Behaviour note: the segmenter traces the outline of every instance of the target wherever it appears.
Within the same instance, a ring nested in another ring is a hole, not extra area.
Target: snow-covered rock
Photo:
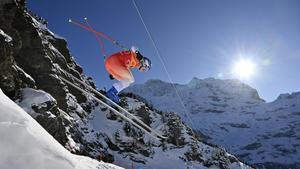
[[[4,33],[4,31],[0,29],[0,35],[4,37],[5,42],[11,42],[12,40],[12,38],[8,35]]]
[[[31,88],[25,88],[21,90],[22,99],[21,97],[17,102],[25,111],[31,115],[31,116],[36,118],[37,114],[37,112],[41,112],[41,110],[44,114],[46,112],[50,114],[48,115],[51,116],[56,117],[49,111],[47,112],[44,108],[50,107],[47,109],[51,109],[51,107],[54,107],[57,103],[55,99],[49,94],[45,92],[40,90],[36,90]]]
[[[154,129],[168,137],[167,142],[161,142],[151,137],[124,121],[119,117],[113,114],[107,108],[100,105],[94,109],[84,126],[86,133],[86,139],[90,142],[99,142],[99,140],[105,140],[100,143],[106,148],[111,150],[110,151],[114,156],[115,160],[114,164],[116,164],[126,168],[130,167],[130,164],[138,168],[157,169],[165,169],[200,168],[217,168],[240,169],[249,169],[252,168],[242,163],[235,157],[229,154],[224,150],[214,146],[210,146],[195,139],[190,129],[182,123],[181,119],[174,113],[162,114],[158,111],[150,108],[144,103],[140,101],[133,96],[129,95],[122,98],[125,104],[124,107]]]
[[[274,102],[266,103],[259,96],[256,90],[236,80],[221,80],[210,78],[201,80],[201,79],[194,78],[191,82],[185,85],[179,84],[174,84],[181,99],[180,100],[172,84],[158,80],[150,80],[143,84],[132,85],[126,92],[132,92],[144,98],[156,108],[165,111],[175,111],[188,124],[196,130],[201,132],[203,138],[210,142],[224,147],[244,160],[253,164],[267,164],[267,167],[274,168],[278,167],[289,168],[297,168],[300,160],[299,142],[300,138],[300,96],[299,92],[290,94],[282,94]],[[184,103],[186,111],[183,106]],[[180,104],[182,100],[183,104]]]
[[[3,94],[2,90],[0,88],[0,133],[1,137],[0,142],[0,169],[14,169],[18,168],[27,169],[99,169],[121,169],[121,167],[116,166],[97,161],[87,157],[75,155],[72,154],[62,146],[44,129],[29,115],[25,111]]]

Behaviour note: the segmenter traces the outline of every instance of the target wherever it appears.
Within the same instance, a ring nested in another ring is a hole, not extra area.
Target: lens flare
[[[232,69],[233,74],[239,78],[250,78],[255,72],[255,65],[251,60],[247,59],[241,59],[236,62],[235,63],[233,67],[233,71]]]

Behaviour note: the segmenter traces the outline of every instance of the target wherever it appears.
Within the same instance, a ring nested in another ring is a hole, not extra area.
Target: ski
[[[135,126],[140,129],[154,138],[159,140],[162,139],[159,136],[155,135],[150,131],[152,130],[146,130],[146,129],[142,127],[138,124],[132,119],[131,119],[125,115],[121,113],[114,108],[109,105],[106,103],[102,101],[88,92],[74,84],[66,79],[62,77],[60,77],[64,82],[70,85],[80,91],[86,94],[91,97],[98,102],[114,112],[115,113],[117,114],[125,120],[129,122]],[[162,135],[161,137],[164,138]]]
[[[93,98],[97,101],[111,110],[122,117],[124,119],[131,123],[135,126],[151,136],[159,140],[163,139],[164,140],[168,138],[164,136],[163,136],[159,133],[150,127],[142,121],[119,105],[112,101],[104,95],[99,92],[80,80],[64,70],[63,71],[60,67],[59,70],[60,70],[73,79],[79,83],[83,85],[92,91],[96,94],[103,98],[110,103],[123,111],[126,115],[125,115],[121,113],[111,106],[103,101],[102,101],[88,92],[79,87],[71,82],[60,76],[61,79],[68,84],[92,97]]]
[[[151,131],[157,135],[165,139],[167,138],[165,136],[164,138],[161,134],[154,130],[138,118],[119,105],[114,102],[108,98],[104,95],[99,92],[93,88],[89,86],[85,83],[79,79],[75,77],[69,73],[64,70],[61,69],[61,71],[62,71],[69,76],[79,83],[86,87],[92,91],[99,96],[103,98],[107,101],[111,103],[114,107],[115,106],[120,109],[127,114],[136,121],[142,125],[146,128]]]

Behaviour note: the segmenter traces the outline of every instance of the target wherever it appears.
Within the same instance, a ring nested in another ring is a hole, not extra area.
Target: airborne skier
[[[119,81],[114,84],[107,92],[106,96],[105,96],[93,88],[89,86],[82,81],[66,71],[58,67],[56,68],[61,71],[66,75],[95,93],[103,98],[116,107],[122,111],[119,111],[114,108],[108,104],[99,99],[92,94],[88,92],[61,76],[60,77],[64,82],[70,85],[93,98],[98,102],[104,105],[127,121],[151,136],[162,141],[163,140],[168,139],[150,127],[138,118],[133,115],[119,105],[118,104],[120,101],[118,93],[127,87],[134,82],[134,78],[131,71],[132,68],[138,68],[142,72],[146,72],[150,70],[151,66],[151,62],[148,58],[143,56],[137,49],[136,47],[131,47],[131,50],[125,47],[109,36],[92,28],[87,19],[88,18],[84,18],[86,23],[87,24],[83,24],[79,22],[73,21],[70,18],[68,21],[73,24],[86,30],[94,34],[96,38],[99,43],[101,51],[104,57],[105,62],[105,66],[109,74],[111,79],[115,79]],[[120,52],[113,54],[107,58],[104,50],[104,46],[103,41],[99,37],[105,38],[110,41],[114,44],[123,49]]]
[[[134,78],[131,71],[132,68],[138,68],[141,72],[145,72],[150,70],[151,66],[151,61],[146,57],[141,54],[135,46],[131,47],[131,50],[129,50],[115,40],[109,36],[101,32],[99,32],[92,28],[88,21],[86,17],[84,17],[86,24],[82,24],[73,20],[69,19],[69,22],[77,26],[87,30],[94,34],[101,48],[101,51],[105,59],[105,66],[109,74],[111,79],[115,79],[119,81],[113,84],[113,86],[107,91],[107,95],[113,102],[117,103],[121,102],[119,98],[118,93],[127,87],[134,82]],[[123,50],[110,56],[106,59],[103,42],[99,37],[102,37],[110,41],[114,44],[123,49]]]
[[[137,49],[136,47],[132,47],[131,50],[123,51],[114,54],[109,57],[105,60],[105,66],[109,74],[111,79],[115,79],[119,81],[115,83],[114,83],[112,87],[107,91],[107,96],[113,101],[117,103],[119,103],[119,98],[118,93],[127,87],[132,83],[134,82],[134,78],[131,71],[132,68],[137,68],[142,72],[146,72],[150,70],[151,66],[151,62],[148,58],[143,56]]]

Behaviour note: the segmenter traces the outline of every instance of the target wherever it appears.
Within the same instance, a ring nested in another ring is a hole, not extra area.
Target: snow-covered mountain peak
[[[125,92],[132,92],[137,94],[147,99],[155,106],[159,107],[164,111],[178,111],[176,112],[184,111],[182,104],[175,104],[182,102],[186,105],[187,109],[191,109],[193,113],[194,112],[200,112],[198,108],[203,109],[204,105],[209,105],[217,107],[221,106],[230,107],[234,108],[237,105],[241,106],[246,106],[260,104],[265,102],[259,96],[257,91],[249,86],[243,83],[238,80],[233,79],[223,80],[211,78],[199,79],[195,77],[187,84],[173,84],[159,80],[149,80],[144,84],[137,84],[125,90]],[[172,104],[171,108],[164,105]]]
[[[280,94],[276,100],[285,100],[289,99],[287,100],[296,99],[300,99],[300,92],[295,92],[291,93],[292,94],[288,93]]]
[[[140,92],[148,91],[152,93],[152,95],[157,96],[161,96],[166,95],[174,90],[172,84],[168,83],[158,79],[151,79],[147,81],[146,80],[145,84],[140,86],[139,91]]]
[[[241,98],[241,97],[245,99],[253,99],[262,101],[262,100],[259,96],[257,91],[253,88],[237,79],[228,79],[224,80],[212,78],[199,79],[199,78],[194,77],[187,85],[189,88],[197,90],[205,89],[207,88],[213,92],[213,93],[222,94],[235,96]]]
[[[200,79],[196,77],[191,78],[193,79],[188,83],[188,86],[193,87],[194,87],[201,84],[210,83],[215,83],[220,80],[218,79],[216,79],[211,77],[203,79]]]
[[[150,85],[162,85],[167,83],[159,79],[149,79],[149,80],[145,82],[145,84]]]
[[[202,79],[194,78],[186,85],[182,85],[174,84],[179,93],[179,97],[170,83],[163,82],[160,89],[156,83],[155,89],[151,83],[135,85],[128,89],[127,92],[132,92],[144,98],[156,108],[166,111],[174,111],[188,124],[201,133],[203,138],[210,142],[220,145],[239,155],[239,157],[258,166],[272,169],[285,168],[299,168],[299,151],[295,150],[299,148],[299,140],[300,135],[299,131],[300,99],[300,92],[288,94],[281,94],[275,101],[267,103],[260,98],[256,90],[248,85],[238,80],[232,79],[223,80],[211,78]],[[156,94],[161,92],[161,96]]]
[[[201,79],[197,77],[193,77],[191,81],[187,84],[190,85],[191,85],[191,87],[194,85],[205,83],[215,84],[220,83],[231,83],[242,84],[242,82],[240,80],[236,79],[228,79],[224,80],[218,79],[211,77],[206,78],[202,79]]]

